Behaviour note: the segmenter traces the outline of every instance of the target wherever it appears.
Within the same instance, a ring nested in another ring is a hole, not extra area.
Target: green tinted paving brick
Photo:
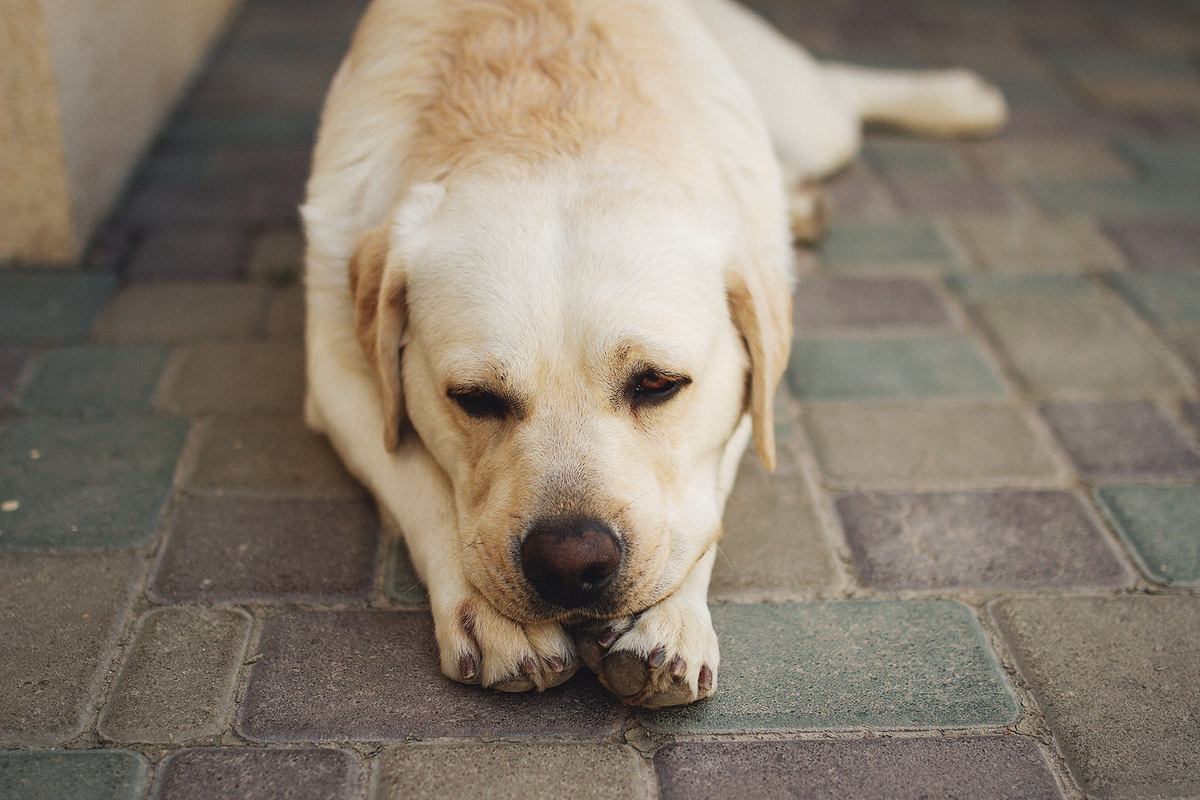
[[[142,797],[147,779],[146,761],[136,753],[122,750],[97,750],[90,751],[0,752],[0,796],[8,800],[43,800],[50,797],[56,800],[136,800]]]
[[[989,299],[1044,295],[1083,295],[1097,293],[1096,283],[1085,277],[1061,274],[989,274],[967,274],[948,276],[945,280],[946,285],[953,291],[970,299]]]
[[[1200,704],[1200,682],[1196,678],[1200,655],[1200,597],[1128,595],[1112,597],[1044,597],[999,601],[991,610],[1012,648],[1020,671],[1029,684],[1078,785],[1090,796],[1109,798],[1188,798],[1200,795],[1200,730],[1196,715]]]
[[[840,224],[830,230],[820,244],[819,251],[822,264],[832,270],[934,271],[939,272],[957,269],[958,261],[937,228],[930,224],[902,221],[870,222]]]
[[[45,343],[78,340],[86,336],[95,318],[117,285],[116,276],[109,274],[20,273],[0,271],[0,341],[19,343]]]
[[[1174,324],[1200,322],[1200,275],[1181,272],[1165,273],[1143,273],[1112,276],[1112,280],[1119,292],[1145,317],[1152,322],[1169,325]]]
[[[712,610],[721,645],[719,688],[714,697],[693,706],[660,711],[638,711],[642,723],[653,730],[669,733],[785,732],[810,730],[954,728],[1010,724],[1017,716],[1016,700],[970,609],[948,601],[904,601],[715,606]]]
[[[96,700],[98,669],[107,669],[110,650],[129,610],[132,585],[142,573],[139,557],[119,551],[65,556],[0,554],[0,630],[4,634],[0,655],[0,745],[39,746],[62,744],[78,736]]]
[[[787,371],[787,379],[796,397],[804,399],[882,399],[1001,395],[1004,390],[999,379],[969,340],[957,337],[870,339],[818,339],[794,341]]]
[[[147,409],[167,354],[166,349],[150,346],[79,346],[50,351],[43,355],[16,401],[15,406],[28,414],[77,414],[87,416],[141,411]]]
[[[170,490],[177,461],[188,430],[187,421],[168,417],[144,417],[86,420],[30,417],[14,420],[0,434],[0,494],[6,510],[0,513],[0,549],[37,548],[120,547],[144,543],[154,534],[158,517]]]
[[[1095,490],[1095,497],[1123,540],[1131,549],[1139,565],[1151,579],[1164,583],[1195,586],[1200,584],[1200,485],[1182,486],[1108,486]]]

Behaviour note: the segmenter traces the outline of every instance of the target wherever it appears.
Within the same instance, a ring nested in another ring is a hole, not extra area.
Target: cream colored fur
[[[979,131],[1001,123],[1004,103],[994,91],[965,74],[883,74],[820,65],[748,12],[721,0],[374,0],[328,95],[305,204],[308,389],[306,414],[399,525],[430,597],[443,670],[450,678],[510,690],[552,687],[569,677],[580,661],[569,627],[594,621],[584,657],[628,702],[654,706],[690,701],[714,691],[720,658],[705,599],[721,515],[741,452],[752,435],[763,463],[774,465],[771,399],[785,366],[790,335],[788,188],[818,179],[854,156],[862,120],[875,118],[932,132]],[[621,566],[602,605],[561,610],[538,597],[514,556],[531,525],[553,514],[604,520],[621,542]],[[629,388],[643,375],[687,379],[677,393],[658,405],[642,403]],[[504,413],[472,417],[454,398],[464,391],[505,398]]]

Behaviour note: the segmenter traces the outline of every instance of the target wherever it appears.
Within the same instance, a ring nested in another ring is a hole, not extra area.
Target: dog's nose
[[[522,570],[541,598],[562,608],[571,609],[590,605],[599,599],[620,565],[621,551],[617,538],[607,526],[595,520],[570,521],[551,520],[535,523],[522,543],[520,555]]]

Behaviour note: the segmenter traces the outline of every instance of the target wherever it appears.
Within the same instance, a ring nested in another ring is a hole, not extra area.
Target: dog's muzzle
[[[532,526],[521,545],[520,562],[525,577],[543,600],[564,609],[575,609],[594,604],[602,597],[621,564],[621,545],[611,529],[598,520],[542,520]]]

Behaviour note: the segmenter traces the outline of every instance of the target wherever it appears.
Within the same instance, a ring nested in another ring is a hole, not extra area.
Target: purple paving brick
[[[1062,797],[1041,751],[1033,741],[1015,736],[986,737],[861,739],[830,741],[728,742],[676,742],[663,747],[654,757],[662,800],[713,800],[735,797],[745,800],[772,800],[776,798],[862,800],[885,797],[895,800],[923,800],[934,797],[982,800],[1056,800]]]
[[[997,184],[979,178],[907,176],[893,176],[888,179],[902,210],[913,215],[972,213],[1001,214],[1012,211],[1014,204],[1008,190]]]
[[[164,374],[160,395],[162,406],[179,413],[193,415],[215,412],[300,412],[305,385],[303,347],[299,341],[264,341],[210,342],[178,348]]]
[[[242,710],[239,732],[253,741],[298,741],[429,739],[437,738],[539,740],[592,740],[611,737],[620,729],[627,714],[622,705],[584,668],[562,685],[544,693],[505,693],[457,684],[441,675],[429,613],[364,611],[281,613],[266,620]]]
[[[148,592],[165,601],[296,601],[333,603],[365,600],[370,589],[379,527],[373,505],[365,499],[351,498],[261,498],[241,496],[179,496],[165,523],[167,542],[158,561]]]
[[[1053,403],[1042,406],[1042,413],[1085,479],[1096,480],[1163,478],[1191,478],[1200,476],[1200,452],[1193,443],[1186,440],[1176,425],[1169,422],[1149,400],[1100,403]]]
[[[135,247],[126,272],[127,279],[137,281],[178,281],[233,280],[241,275],[248,244],[247,233],[236,226],[227,225],[196,229],[180,228],[169,228],[148,233]]]
[[[835,503],[861,579],[870,586],[891,591],[953,587],[1030,589],[1055,586],[1098,585],[1126,585],[1133,579],[1090,517],[1079,499],[1070,493],[1051,491],[997,491],[935,494],[854,494],[841,497]]]
[[[1106,227],[1110,235],[1127,254],[1132,265],[1140,269],[1169,271],[1184,270],[1200,270],[1200,221],[1131,221],[1127,222],[1110,222]]]
[[[6,346],[0,346],[0,406],[4,405],[11,395],[26,365],[30,359],[30,351],[24,347]]]
[[[813,276],[801,280],[793,295],[793,322],[796,330],[807,332],[826,330],[867,329],[915,329],[924,330],[950,328],[951,324],[940,301],[927,283],[918,280],[886,279],[878,280]]]
[[[162,766],[151,793],[152,800],[272,800],[283,797],[293,800],[353,800],[361,797],[367,780],[365,769],[356,755],[348,751],[329,749],[257,749],[225,747],[181,750],[171,755]]]

